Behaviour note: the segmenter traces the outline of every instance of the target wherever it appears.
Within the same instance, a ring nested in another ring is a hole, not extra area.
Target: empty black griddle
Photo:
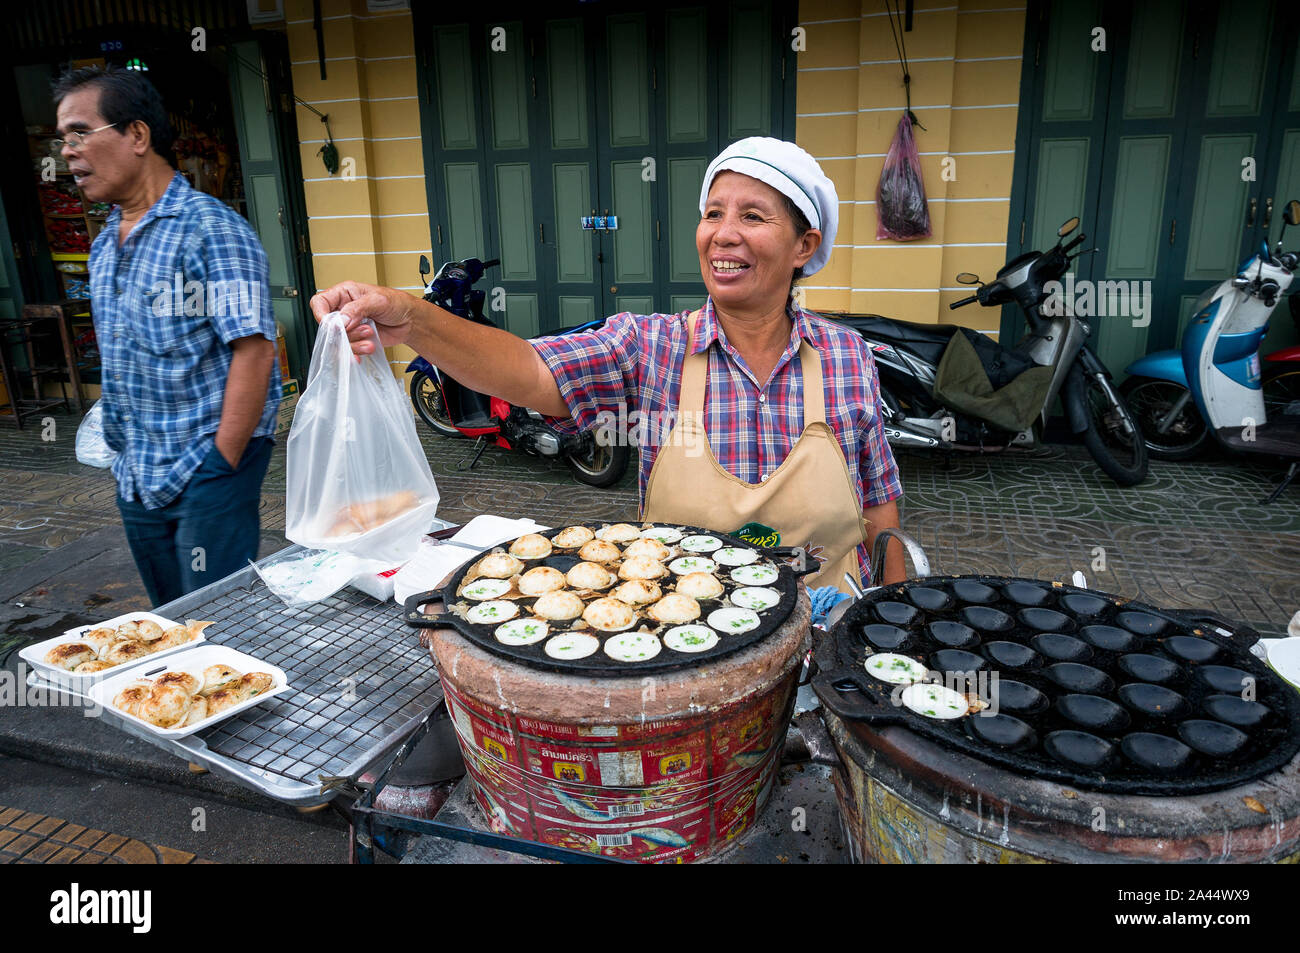
[[[1215,791],[1266,775],[1288,763],[1300,748],[1300,696],[1242,643],[1184,615],[1082,589],[1039,580],[968,576],[927,578],[875,589],[852,605],[819,648],[813,688],[829,710],[844,718],[876,725],[900,724],[958,751],[1011,770],[1098,791],[1168,795]],[[868,675],[866,659],[883,651],[920,661],[937,681],[979,697],[991,707],[953,720],[930,719],[898,703],[897,687]]]
[[[445,588],[412,596],[404,603],[406,623],[419,627],[451,627],[491,654],[537,669],[575,675],[618,677],[660,674],[694,667],[735,653],[768,637],[785,623],[796,605],[799,577],[820,568],[816,560],[806,560],[806,568],[798,570],[784,560],[800,555],[797,549],[786,547],[764,548],[718,531],[679,524],[657,524],[681,530],[684,535],[709,535],[722,540],[723,546],[754,550],[763,555],[761,562],[776,566],[779,578],[767,586],[781,593],[779,604],[759,613],[760,626],[742,634],[721,634],[717,646],[699,653],[681,653],[664,646],[655,658],[634,662],[617,661],[604,653],[603,643],[619,633],[602,632],[580,624],[582,619],[550,623],[551,635],[574,630],[598,637],[603,649],[581,659],[555,659],[544,652],[545,640],[522,646],[504,644],[494,637],[496,624],[474,624],[452,611],[429,613],[422,607],[434,602],[449,608],[462,601],[456,595],[466,574],[486,553],[475,555],[455,570]],[[731,567],[720,566],[716,574],[725,587],[721,598],[700,600],[701,616],[692,623],[707,626],[707,617],[712,611],[729,606],[728,596],[742,586],[729,578]],[[565,573],[580,561],[575,550],[556,550],[543,559],[523,560],[526,570],[547,564]],[[643,627],[660,635],[675,626],[658,623],[646,617]],[[619,520],[566,524],[585,527],[595,531]],[[535,596],[514,600],[526,616]],[[671,573],[659,581],[666,595],[673,591],[669,582],[676,577]],[[566,526],[539,533],[552,539]],[[627,631],[643,629],[642,620]],[[508,551],[509,542],[495,549]],[[632,523],[638,527],[652,524]]]

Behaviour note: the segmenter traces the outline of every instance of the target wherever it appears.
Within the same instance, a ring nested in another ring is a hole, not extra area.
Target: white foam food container
[[[181,738],[208,727],[290,689],[286,673],[280,668],[226,646],[211,644],[188,649],[165,660],[158,659],[155,664],[133,667],[130,671],[117,674],[92,686],[87,693],[88,697],[109,712],[141,730],[159,738],[172,739]],[[137,680],[152,680],[166,672],[183,672],[193,675],[202,682],[204,670],[210,665],[225,664],[241,673],[262,672],[272,675],[273,683],[269,690],[195,724],[177,728],[160,728],[113,706],[112,701],[121,690]]]
[[[194,640],[136,660],[129,661],[99,672],[79,674],[51,665],[44,661],[45,655],[56,645],[80,641],[84,635],[97,628],[115,628],[127,622],[153,621],[165,630],[183,624],[146,611],[139,611],[124,614],[104,621],[67,630],[61,635],[23,648],[19,653],[20,657],[45,680],[55,685],[81,689],[140,666],[194,647],[205,641],[205,635],[202,631]]]

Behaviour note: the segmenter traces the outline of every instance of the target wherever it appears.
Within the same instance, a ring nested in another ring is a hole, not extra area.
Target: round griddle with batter
[[[879,588],[851,605],[819,649],[813,687],[826,706],[841,717],[876,725],[899,724],[971,756],[1012,770],[1100,791],[1168,795],[1214,791],[1265,775],[1288,763],[1300,748],[1300,695],[1242,645],[1178,614],[1078,588],[1038,580],[983,577],[934,577]],[[972,707],[961,715],[935,707],[903,704],[907,668],[914,667],[954,692],[932,694],[943,701],[964,695]],[[886,679],[891,665],[899,672],[895,684],[869,673],[873,656]]]
[[[661,562],[666,567],[681,557],[702,557],[712,560],[718,549],[733,548],[756,554],[752,565],[771,566],[776,572],[775,578],[760,587],[775,590],[780,599],[770,607],[755,610],[759,625],[741,633],[712,628],[718,642],[703,651],[679,652],[664,644],[662,637],[680,624],[710,628],[709,616],[719,609],[739,608],[731,602],[737,591],[749,587],[730,576],[736,566],[718,565],[713,573],[724,589],[718,597],[698,599],[698,618],[686,623],[661,623],[649,615],[650,605],[634,606],[635,622],[622,631],[602,631],[582,619],[546,620],[548,636],[530,644],[508,644],[497,638],[498,622],[476,623],[466,617],[476,602],[465,597],[466,587],[477,582],[476,569],[493,553],[508,553],[514,540],[473,557],[452,573],[444,589],[412,596],[405,604],[407,623],[424,627],[451,626],[475,644],[493,654],[539,669],[569,674],[608,676],[663,673],[704,663],[732,654],[769,636],[781,626],[793,611],[798,593],[798,574],[781,557],[792,555],[792,550],[759,547],[733,536],[697,527],[674,524],[632,523],[645,539],[660,530],[677,530],[683,539],[692,536],[712,536],[722,543],[717,549],[700,552],[683,550],[676,541],[666,544],[671,553]],[[534,619],[531,610],[541,595],[524,595],[517,587],[520,576],[539,567],[550,567],[566,574],[583,560],[578,555],[581,545],[565,548],[554,545],[556,537],[578,525],[597,533],[618,520],[567,525],[538,534],[550,540],[554,548],[548,556],[531,559],[519,557],[524,567],[510,579],[510,588],[493,598],[514,603],[518,610],[515,619]],[[645,659],[623,660],[612,658],[603,650],[610,639],[639,635],[653,637],[660,645],[656,654]],[[582,658],[555,658],[544,647],[557,635],[595,636],[602,647]],[[616,578],[611,586],[598,590],[574,590],[570,585],[555,591],[577,593],[585,607],[610,595],[625,580]],[[677,580],[686,574],[670,571],[655,580],[664,598],[674,594]],[[621,559],[603,564],[616,576],[626,558],[624,551],[636,541],[617,542]],[[447,611],[440,614],[425,613],[424,605],[441,601]]]

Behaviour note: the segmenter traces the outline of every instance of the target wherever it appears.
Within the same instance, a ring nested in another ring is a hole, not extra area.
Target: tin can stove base
[[[839,826],[838,811],[829,767],[809,763],[782,765],[770,804],[749,831],[704,863],[762,864],[767,863],[812,864],[847,864],[850,858]],[[422,835],[412,839],[401,862],[405,864],[488,863],[546,863],[538,859],[503,849],[477,846],[431,835]],[[437,815],[437,822],[482,833],[491,831],[487,820],[474,800],[471,781],[463,779]]]

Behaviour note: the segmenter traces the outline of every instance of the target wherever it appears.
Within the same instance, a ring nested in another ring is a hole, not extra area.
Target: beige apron
[[[704,427],[704,402],[710,352],[692,353],[699,310],[689,316],[689,334],[676,423],[665,445],[661,447],[649,477],[642,516],[646,521],[680,523],[730,534],[754,520],[778,530],[782,546],[821,546],[822,570],[805,578],[809,587],[832,585],[849,592],[842,577],[847,571],[856,582],[861,576],[855,548],[866,539],[862,512],[840,444],[826,421],[822,371],[819,354],[804,340],[799,349],[803,378],[804,430],[784,461],[763,483],[749,484],[733,476],[715,460]]]

